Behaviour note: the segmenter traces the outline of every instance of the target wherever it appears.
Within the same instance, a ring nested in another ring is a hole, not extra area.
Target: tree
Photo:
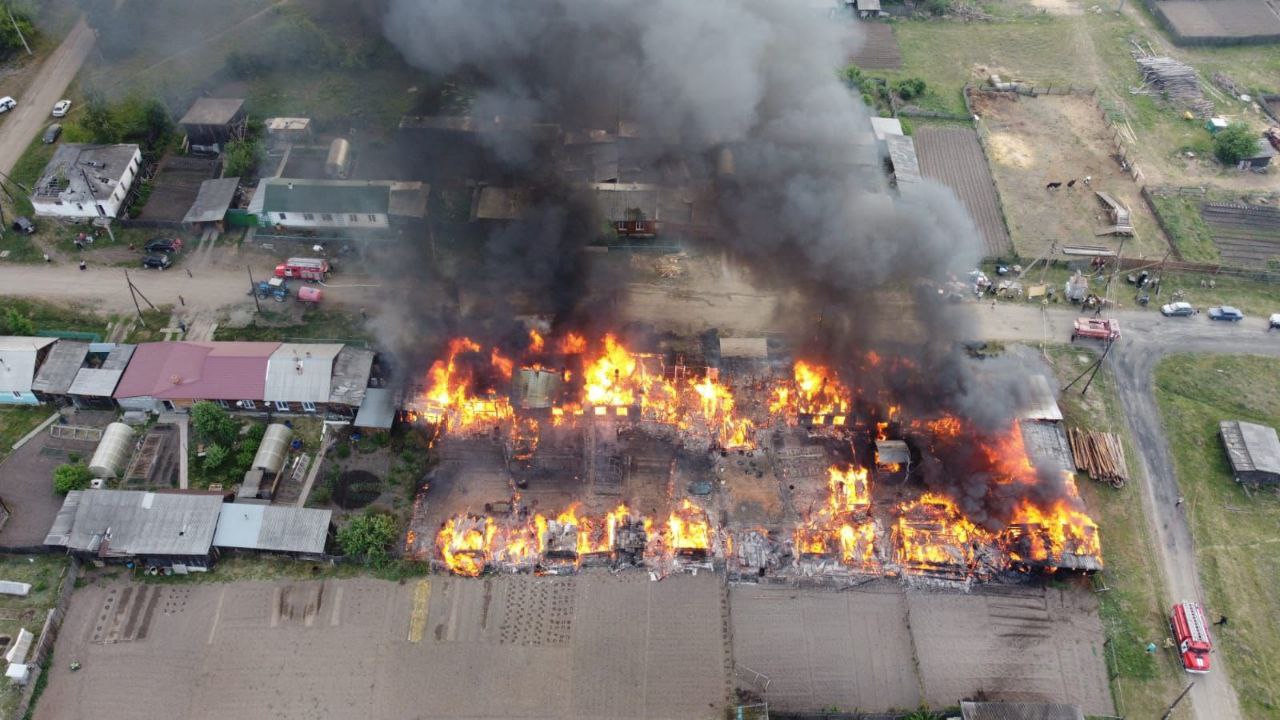
[[[74,490],[83,490],[89,487],[92,475],[87,466],[78,463],[74,464],[69,463],[58,466],[53,473],[53,481],[55,493],[64,495]]]
[[[27,44],[34,44],[37,32],[28,14],[7,2],[0,2],[0,47],[0,53],[7,55],[19,50],[25,50],[22,37],[25,37]],[[13,20],[8,17],[11,11]]]
[[[1241,122],[1235,122],[1217,133],[1214,139],[1214,151],[1217,158],[1226,165],[1234,165],[1244,158],[1252,156],[1258,149],[1259,136],[1252,131],[1247,125]]]
[[[107,144],[118,143],[122,138],[122,131],[104,96],[96,92],[92,92],[87,95],[78,123],[86,134],[88,142]]]
[[[203,468],[207,471],[211,471],[215,470],[223,464],[229,455],[229,451],[225,446],[215,443],[206,448],[203,460]]]
[[[224,175],[228,177],[256,177],[257,167],[262,158],[262,150],[260,142],[253,138],[229,141],[224,155],[225,169]]]
[[[216,404],[208,401],[196,402],[191,408],[190,413],[192,427],[200,438],[208,442],[223,446],[223,448],[231,447],[235,442],[239,429],[238,425],[228,412]]]
[[[913,77],[904,79],[894,82],[893,87],[894,91],[904,100],[909,100],[923,95],[926,89],[926,82],[920,78]]]
[[[18,336],[31,336],[35,334],[36,330],[35,324],[28,318],[22,315],[15,308],[9,308],[3,319],[0,319],[0,334]]]
[[[366,563],[377,564],[388,559],[388,549],[398,536],[399,532],[395,519],[390,515],[368,511],[364,514],[353,518],[338,531],[336,540],[345,555],[363,558]]]

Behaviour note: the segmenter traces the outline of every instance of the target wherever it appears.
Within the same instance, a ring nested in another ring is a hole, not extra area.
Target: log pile
[[[1195,71],[1191,66],[1169,57],[1137,57],[1136,61],[1142,70],[1145,84],[1154,85],[1165,97],[1202,118],[1208,118],[1214,114],[1214,104],[1205,98]]]
[[[1118,437],[1111,433],[1085,430],[1080,428],[1068,428],[1068,436],[1077,469],[1086,472],[1093,479],[1102,482],[1107,482],[1119,490],[1128,480],[1127,466],[1123,447]]]

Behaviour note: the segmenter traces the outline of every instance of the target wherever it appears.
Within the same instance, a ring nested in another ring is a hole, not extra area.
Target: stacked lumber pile
[[[1128,480],[1126,459],[1123,447],[1118,437],[1111,433],[1086,430],[1079,428],[1068,428],[1068,436],[1077,469],[1086,472],[1095,480],[1109,483],[1117,489],[1123,487]]]
[[[1162,94],[1175,103],[1184,107],[1199,117],[1208,118],[1214,114],[1214,104],[1205,98],[1196,72],[1191,66],[1169,57],[1139,57],[1135,59],[1143,72],[1144,84],[1154,85]]]

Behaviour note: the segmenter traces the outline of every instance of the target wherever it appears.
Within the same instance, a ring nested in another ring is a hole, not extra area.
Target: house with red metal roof
[[[200,400],[212,401],[231,411],[287,413],[317,413],[333,418],[353,418],[364,401],[374,358],[373,351],[336,344],[308,344],[265,342],[182,342],[144,343],[137,346],[113,396],[122,409],[153,412],[181,411]]]
[[[137,346],[113,396],[123,409],[155,412],[184,409],[199,400],[216,401],[233,409],[250,410],[263,409],[268,363],[271,356],[281,345],[277,342],[183,342],[142,343]]]

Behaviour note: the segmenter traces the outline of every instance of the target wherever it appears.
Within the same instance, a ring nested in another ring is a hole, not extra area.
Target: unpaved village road
[[[55,121],[51,116],[53,105],[64,96],[66,89],[79,70],[96,39],[94,32],[81,18],[61,44],[41,65],[24,95],[16,98],[18,104],[6,120],[0,133],[0,173],[8,174],[36,135],[49,123]]]
[[[23,266],[0,266],[0,295],[28,297],[89,305],[99,312],[111,314],[131,313],[135,310],[127,287],[123,267],[93,267],[83,272],[70,265],[28,265]],[[181,267],[163,271],[139,269],[130,269],[129,274],[134,283],[153,304],[179,306],[181,297],[187,308],[215,310],[239,303],[248,303],[248,277],[243,269],[209,268],[196,271],[190,277]],[[374,302],[378,280],[343,274],[340,280],[325,288],[325,301],[353,305]]]
[[[1165,318],[1153,312],[1124,311],[1111,315],[1120,319],[1123,335],[1106,360],[1112,372],[1139,455],[1142,472],[1143,502],[1150,526],[1154,528],[1166,587],[1165,605],[1187,599],[1205,601],[1196,563],[1194,543],[1185,513],[1176,505],[1180,492],[1153,387],[1153,371],[1160,359],[1176,352],[1280,355],[1280,334],[1268,332],[1266,319],[1251,317],[1239,323],[1215,323],[1202,316],[1187,318]],[[982,339],[1037,341],[1046,337],[1058,343],[1068,338],[1075,313],[1043,311],[1029,306],[1002,306],[994,310],[985,304],[961,306],[957,311],[974,317]],[[1241,717],[1235,692],[1229,680],[1230,662],[1219,655],[1212,673],[1198,677],[1189,697],[1198,720],[1233,720]]]

